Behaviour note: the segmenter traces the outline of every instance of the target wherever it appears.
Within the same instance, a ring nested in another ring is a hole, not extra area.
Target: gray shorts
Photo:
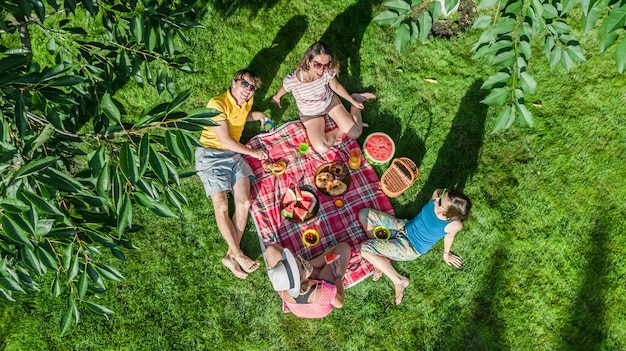
[[[232,187],[239,179],[252,176],[253,172],[250,166],[241,154],[228,150],[214,149],[201,147],[197,147],[195,151],[195,165],[197,173],[201,180],[204,186],[206,195],[208,197],[213,194],[221,192],[232,191]]]

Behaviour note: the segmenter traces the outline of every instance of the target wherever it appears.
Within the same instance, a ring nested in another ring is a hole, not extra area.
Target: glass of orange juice
[[[349,168],[354,170],[358,169],[361,165],[361,153],[360,149],[356,148],[350,151],[348,166]]]

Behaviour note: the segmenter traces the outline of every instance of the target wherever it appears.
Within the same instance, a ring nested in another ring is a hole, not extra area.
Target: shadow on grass
[[[587,263],[583,283],[573,304],[569,310],[570,314],[568,323],[562,328],[563,344],[559,349],[566,350],[598,350],[613,346],[617,349],[618,345],[603,345],[603,341],[607,340],[603,322],[605,319],[604,292],[607,285],[605,281],[608,267],[606,255],[607,250],[606,243],[608,239],[607,234],[615,222],[603,216],[595,226],[590,236],[593,243],[585,255]]]
[[[256,16],[260,10],[264,8],[270,9],[280,0],[214,0],[210,2],[220,15],[227,17],[233,15],[236,10],[240,8],[246,8],[252,10],[252,16]]]
[[[361,0],[348,8],[334,19],[319,40],[329,46],[340,63],[340,73],[338,77],[339,80],[349,92],[358,92],[363,91],[361,79],[361,63],[360,50],[365,30],[371,24],[372,14],[372,5],[378,1],[366,0]]]
[[[483,143],[484,127],[488,106],[479,102],[485,98],[487,91],[479,89],[483,82],[477,79],[469,88],[460,103],[459,108],[446,138],[439,151],[436,162],[429,174],[426,182],[420,191],[415,202],[419,204],[425,204],[430,198],[434,189],[446,187],[463,191],[467,180],[476,172],[479,153]]]
[[[261,111],[265,111],[271,109],[271,114],[270,118],[276,123],[281,122],[283,113],[289,105],[288,100],[284,98],[281,110],[270,102],[271,96],[267,97],[268,89],[275,78],[282,64],[289,53],[292,52],[295,46],[300,40],[307,28],[307,17],[303,15],[299,15],[291,18],[278,32],[271,43],[279,44],[276,46],[262,49],[252,59],[247,68],[253,71],[261,77],[262,84],[255,94],[254,110]],[[243,144],[248,141],[260,131],[260,125],[251,123],[244,131],[240,140]]]

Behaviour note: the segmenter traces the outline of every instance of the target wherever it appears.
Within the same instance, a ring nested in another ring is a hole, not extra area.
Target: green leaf
[[[0,289],[0,297],[8,301],[15,302],[16,300],[10,295],[12,295],[10,291],[6,291],[5,289],[1,288]]]
[[[613,32],[619,29],[623,29],[626,21],[626,4],[622,4],[620,8],[613,7],[605,21],[607,22],[607,32]]]
[[[51,291],[55,296],[56,297],[60,296],[62,293],[61,285],[60,282],[59,273],[57,273],[51,284]]]
[[[521,55],[523,55],[524,58],[527,62],[531,57],[531,52],[532,54],[531,48],[529,43],[525,41],[520,41],[519,44],[518,48]]]
[[[511,91],[510,87],[506,86],[507,87],[497,88],[493,89],[487,97],[480,102],[487,105],[501,105],[507,101],[511,98]]]
[[[516,104],[517,109],[520,113],[520,121],[522,125],[528,127],[532,127],[534,123],[532,113],[526,108],[524,104],[518,104],[520,103]]]
[[[410,11],[410,4],[405,1],[401,0],[393,0],[383,4],[384,7],[388,9],[397,11],[399,13],[404,13],[408,11]]]
[[[549,59],[550,64],[550,68],[551,70],[555,68],[559,63],[561,59],[562,51],[561,47],[555,46],[553,50],[551,51]]]
[[[515,58],[515,53],[512,51],[506,51],[497,55],[492,59],[491,63],[493,66],[510,67],[515,62],[516,56]]]
[[[75,75],[71,76],[65,76],[51,79],[44,84],[47,86],[70,86],[79,84],[83,82],[86,78],[80,76],[76,76]]]
[[[150,208],[150,210],[159,216],[162,217],[179,218],[175,213],[170,210],[167,206],[162,204],[158,202],[155,202],[153,208]]]
[[[614,31],[608,31],[608,21],[605,20],[600,27],[598,31],[599,35],[599,46],[602,53],[611,46],[615,41],[618,36],[618,33]]]
[[[520,74],[520,83],[523,90],[530,93],[534,93],[536,89],[536,84],[537,86],[535,79],[526,71],[525,71]]]
[[[162,185],[167,186],[168,184],[168,177],[167,168],[163,160],[162,156],[151,147],[150,148],[150,158],[149,160],[150,166],[156,175],[159,180],[160,180]]]
[[[153,197],[149,197],[143,193],[139,192],[134,192],[133,195],[133,199],[140,205],[149,209],[153,208],[156,201]]]
[[[79,279],[77,288],[78,292],[79,299],[81,302],[84,298],[88,289],[88,275],[86,271],[83,271]]]
[[[93,303],[93,302],[86,301],[85,304],[88,309],[92,312],[98,315],[103,316],[114,313],[113,311],[101,305]]]
[[[144,35],[143,31],[144,27],[144,20],[142,16],[134,16],[133,18],[132,16],[130,23],[131,31],[133,35],[137,41],[137,43],[141,44],[143,40]]]
[[[55,271],[59,269],[57,262],[50,252],[49,252],[40,245],[36,248],[36,252],[35,253],[37,257],[41,263],[43,265],[50,269],[55,270]]]
[[[570,27],[564,22],[560,20],[557,20],[552,22],[552,23],[547,25],[547,27],[552,29],[555,32],[560,35],[563,34],[570,33],[571,31]]]
[[[37,137],[30,145],[30,150],[36,150],[51,138],[55,131],[55,127],[51,124],[47,124],[42,131]]]
[[[175,90],[175,85],[174,81],[171,76],[171,75],[167,74],[165,80],[166,78],[166,88],[168,92],[171,96],[174,96]]]
[[[495,126],[493,130],[494,133],[503,130],[510,128],[515,119],[515,111],[510,104],[505,105],[497,118]]]
[[[126,228],[132,226],[132,207],[130,199],[128,194],[124,193],[122,196],[122,200],[120,205],[117,209],[118,220],[117,223],[117,230],[118,236],[121,236]]]
[[[34,235],[39,238],[43,237],[49,234],[55,221],[53,220],[55,219],[40,219],[37,223]]]
[[[394,45],[397,51],[399,52],[409,43],[410,39],[410,28],[407,23],[403,23],[396,29],[394,39]]]
[[[576,5],[580,3],[580,0],[562,0],[562,2],[561,2],[563,7],[561,12],[564,14],[567,13],[573,9]]]
[[[498,2],[498,0],[481,0],[478,5],[478,8],[481,9],[487,8],[491,6],[492,6]]]
[[[109,93],[108,92],[104,94],[101,103],[101,107],[104,114],[110,119],[121,125],[121,115],[119,110],[113,101]]]
[[[516,22],[514,19],[507,17],[503,17],[497,22],[496,23],[491,30],[495,34],[504,34],[509,33],[514,30],[516,26]]]
[[[1,223],[2,221],[2,229],[10,239],[14,241],[31,249],[34,249],[34,247],[27,236],[25,230],[18,225],[13,219],[9,218],[8,214],[5,214],[2,218]]]
[[[426,41],[431,30],[433,24],[433,20],[428,11],[425,11],[420,14],[418,18],[419,24],[419,35],[423,43]]]
[[[70,268],[71,261],[73,254],[73,242],[66,247],[63,253],[63,267],[67,270],[71,269]]]
[[[182,211],[182,207],[181,203],[178,198],[174,193],[171,188],[172,187],[164,187],[166,198],[170,204],[174,205],[180,211]]]
[[[96,263],[96,271],[99,273],[100,277],[103,277],[108,280],[119,281],[124,278],[123,277],[120,272],[115,269],[112,267],[102,264]]]
[[[570,57],[568,52],[566,51],[564,52],[562,52],[561,60],[561,64],[568,72],[570,71],[573,64],[573,60]]]
[[[180,149],[184,155],[184,159],[191,163],[194,161],[194,145],[195,147],[194,141],[198,139],[187,136],[187,133],[179,129],[176,132],[176,140],[178,145],[178,149]]]
[[[568,46],[567,51],[571,59],[575,62],[582,62],[586,61],[586,59],[583,52],[581,47],[579,46]]]
[[[506,83],[509,81],[510,77],[509,73],[503,72],[499,72],[491,76],[482,84],[481,89],[490,89],[495,85],[501,83]]]
[[[77,250],[75,255],[72,260],[68,274],[68,282],[71,281],[78,275],[79,271],[79,264],[80,252],[81,251]]]
[[[107,162],[101,169],[97,179],[96,187],[97,193],[101,196],[108,198],[109,194],[110,186],[111,182],[110,167],[107,160]]]
[[[24,265],[29,268],[33,271],[40,275],[45,274],[45,267],[41,263],[35,254],[31,249],[27,247],[22,247],[20,251]]]
[[[69,330],[70,329],[72,320],[74,320],[75,304],[73,300],[72,294],[69,294],[68,304],[62,317],[60,326],[61,332],[61,336],[65,335]]]
[[[478,17],[475,21],[472,27],[472,28],[476,29],[480,29],[488,27],[491,23],[491,16],[485,15]]]
[[[5,211],[13,213],[19,213],[28,211],[31,208],[27,204],[20,200],[15,198],[0,198],[0,207],[2,207]]]
[[[182,160],[185,159],[185,155],[181,149],[179,147],[176,134],[170,131],[166,131],[165,136],[165,142],[168,149],[168,150],[178,158]]]
[[[79,182],[65,173],[58,170],[54,168],[48,168],[36,176],[37,179],[52,187],[57,190],[66,192],[71,193],[76,193],[82,191],[85,187]]]
[[[168,104],[167,109],[167,113],[177,110],[189,97],[191,94],[191,89],[187,89],[178,95]]]
[[[145,173],[147,169],[149,164],[150,144],[150,136],[147,132],[142,137],[140,142],[139,149],[139,174],[138,178],[141,179]]]
[[[34,161],[30,162],[24,166],[23,166],[13,175],[17,179],[35,173],[49,166],[57,160],[57,157],[52,156],[48,156],[40,159],[35,159]]]
[[[594,27],[598,20],[599,16],[599,12],[600,8],[594,7],[588,14],[584,14],[582,15],[581,24],[581,29],[583,30],[583,34],[586,34],[588,32]]]
[[[133,151],[131,147],[129,142],[125,142],[120,148],[119,157],[120,161],[119,162],[120,168],[122,172],[131,183],[131,184],[135,185],[138,180],[139,176],[138,165],[139,162],[136,155]]]
[[[626,67],[626,39],[622,38],[622,40],[617,44],[616,51],[615,55],[616,55],[617,68],[619,73],[623,74]]]
[[[53,55],[56,53],[57,49],[56,41],[55,41],[54,37],[50,37],[47,42],[46,47],[47,51],[52,55]]]
[[[542,4],[543,12],[542,17],[546,19],[551,19],[557,17],[558,17],[558,12],[556,8],[552,5],[548,3],[544,3]]]
[[[16,100],[15,111],[15,115],[14,117],[15,121],[15,125],[16,125],[21,139],[24,139],[26,132],[28,128],[28,120],[25,107],[23,95],[22,97],[21,93]]]
[[[21,293],[26,294],[26,292],[20,285],[20,284],[13,279],[9,277],[0,277],[0,285],[1,285],[12,291],[16,291]]]

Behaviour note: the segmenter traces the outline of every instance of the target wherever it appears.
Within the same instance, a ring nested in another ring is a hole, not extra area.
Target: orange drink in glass
[[[350,151],[348,166],[349,168],[354,170],[358,169],[361,165],[361,153],[360,149],[356,148]]]

